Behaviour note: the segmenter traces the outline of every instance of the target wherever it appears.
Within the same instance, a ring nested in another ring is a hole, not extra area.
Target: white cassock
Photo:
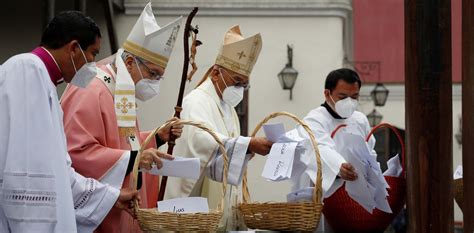
[[[214,131],[224,143],[229,159],[229,165],[228,182],[232,187],[228,187],[226,197],[226,204],[227,210],[223,218],[225,221],[227,213],[230,215],[231,205],[235,206],[241,196],[241,190],[237,187],[241,181],[244,169],[251,156],[246,152],[251,138],[240,136],[240,124],[235,109],[221,101],[210,79],[208,79],[198,87],[189,93],[183,100],[183,110],[180,117],[185,120],[191,120],[203,123]],[[213,154],[217,156],[208,165],[205,169],[205,174],[212,179],[218,181],[222,181],[223,167],[222,153],[218,149],[218,145],[209,133],[195,127],[186,126],[181,137],[177,140],[173,155],[178,156],[200,158],[202,169]],[[184,197],[189,195],[193,189],[193,195],[197,193],[207,197],[211,208],[215,209],[222,195],[222,184],[204,179],[195,180],[176,178],[170,177],[166,192],[166,197],[171,198]],[[227,229],[237,229],[240,222],[235,214],[232,218],[228,218],[225,224]]]
[[[364,138],[368,135],[371,129],[367,117],[359,111],[355,111],[352,116],[346,119],[337,119],[331,115],[327,109],[323,106],[319,106],[308,113],[303,122],[308,124],[315,136],[321,156],[323,182],[322,180],[323,199],[333,194],[338,188],[342,186],[343,182],[338,176],[341,165],[347,161],[337,151],[338,147],[336,142],[331,138],[331,134],[339,125],[344,124],[354,126]],[[292,191],[296,191],[308,187],[313,186],[315,182],[315,175],[317,168],[314,151],[308,147],[301,156],[308,159],[310,162],[307,166],[306,170],[300,177],[292,177]],[[375,142],[375,137],[371,136],[368,144],[372,151],[372,155],[377,156],[374,150]],[[301,127],[297,128],[299,136],[308,138],[306,131]],[[320,232],[325,224],[320,224]]]
[[[72,232],[92,232],[103,219],[115,203],[121,191],[80,175],[71,168],[71,161],[68,155],[63,127],[62,113],[58,100],[56,89],[51,80],[45,65],[40,58],[32,54],[21,54],[11,58],[3,64],[0,70],[0,105],[2,109],[0,115],[0,232],[55,232],[59,233]]]

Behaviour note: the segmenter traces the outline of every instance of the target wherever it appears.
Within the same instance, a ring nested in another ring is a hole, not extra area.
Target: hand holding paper
[[[367,144],[362,136],[360,135],[342,132],[338,137],[345,143],[339,149],[340,154],[354,167],[359,177],[354,181],[346,181],[345,189],[349,196],[363,207],[369,212],[372,213],[373,209],[376,208],[388,213],[392,212],[387,200],[388,193],[386,189],[388,186],[383,176],[379,165],[369,149]]]
[[[143,169],[150,170],[152,167],[153,162],[160,169],[163,165],[163,160],[173,160],[174,158],[170,155],[154,148],[150,148],[143,151],[139,162],[139,167]]]
[[[345,190],[349,195],[352,199],[356,201],[369,212],[372,213],[372,212],[376,205],[374,198],[375,194],[375,190],[373,186],[368,183],[366,179],[366,173],[365,175],[366,168],[363,162],[356,156],[348,156],[348,163],[352,164],[358,174],[360,174],[359,178],[353,181],[346,182]]]
[[[353,166],[349,163],[344,163],[340,165],[342,166],[341,167],[339,172],[339,176],[344,180],[352,181],[356,180],[358,176]]]
[[[265,124],[263,127],[267,138],[271,141],[275,142],[271,148],[269,155],[267,156],[267,160],[263,171],[262,176],[272,181],[282,181],[291,178],[294,170],[298,175],[306,169],[305,161],[301,161],[301,157],[300,154],[304,153],[305,149],[302,143],[306,140],[298,136],[296,130],[286,133],[282,123],[275,124]]]
[[[198,179],[200,174],[200,163],[199,158],[191,158],[175,157],[174,160],[169,160],[163,159],[162,161],[163,165],[161,169],[159,169],[154,165],[151,170],[145,171],[150,173],[154,175],[160,175],[165,176],[180,177],[192,179]]]
[[[262,155],[267,155],[269,152],[272,146],[273,142],[266,139],[267,138],[261,137],[252,137],[250,140],[248,148],[251,152],[256,153]]]

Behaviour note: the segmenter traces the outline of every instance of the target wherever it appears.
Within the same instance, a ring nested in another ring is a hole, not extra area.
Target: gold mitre
[[[223,44],[220,49],[215,63],[216,64],[235,72],[245,76],[249,77],[252,70],[256,62],[262,47],[262,41],[260,33],[259,33],[247,38],[244,38],[241,33],[238,25],[237,25],[230,28],[225,34]]]
[[[144,9],[123,45],[123,48],[127,51],[159,66],[165,69],[174,46],[180,26],[182,16],[167,25],[161,28],[157,23],[152,10],[151,3],[148,3]]]

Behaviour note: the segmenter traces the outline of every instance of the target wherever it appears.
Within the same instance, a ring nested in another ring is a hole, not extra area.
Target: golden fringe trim
[[[119,127],[119,134],[121,137],[125,137],[134,136],[135,134],[135,127]]]
[[[146,60],[162,67],[162,68],[166,68],[168,61],[168,57],[164,56],[160,54],[149,50],[141,46],[130,41],[125,41],[125,42],[122,47],[127,51]]]

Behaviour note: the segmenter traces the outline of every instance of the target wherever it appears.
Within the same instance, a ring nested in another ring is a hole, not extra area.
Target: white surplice
[[[207,79],[198,87],[189,93],[183,100],[183,110],[180,117],[185,120],[191,120],[202,123],[214,131],[225,144],[226,151],[229,157],[229,163],[228,183],[232,185],[232,188],[227,188],[226,199],[225,198],[227,210],[223,219],[227,220],[226,225],[227,230],[238,229],[239,220],[235,219],[237,216],[227,218],[231,211],[231,206],[236,206],[241,194],[241,189],[237,187],[240,183],[242,178],[243,172],[250,157],[247,153],[250,138],[240,136],[240,124],[235,109],[223,102],[218,95],[211,80]],[[202,168],[205,169],[205,174],[212,179],[221,182],[223,174],[223,166],[222,153],[218,150],[218,146],[214,139],[206,132],[195,127],[185,126],[182,136],[176,141],[176,145],[174,149],[174,155],[186,157],[195,157],[200,159]],[[217,204],[221,198],[222,194],[222,184],[205,179],[195,180],[176,178],[170,178],[166,192],[168,198],[184,197],[189,195],[192,190],[208,198],[209,203],[211,208],[216,208]],[[204,166],[211,157],[213,158],[206,167]]]
[[[367,117],[362,113],[358,111],[355,111],[352,116],[346,119],[337,119],[332,116],[325,107],[321,106],[307,113],[309,114],[303,119],[309,126],[314,134],[318,144],[318,148],[320,152],[322,165],[323,182],[322,185],[324,198],[330,196],[340,185],[336,179],[342,164],[347,162],[337,151],[338,147],[335,140],[331,138],[331,134],[338,126],[343,124],[352,126],[351,128],[357,129],[359,134],[365,138],[371,130]],[[315,177],[316,165],[314,153],[312,149],[307,149],[302,156],[311,159],[312,161],[308,166],[307,170],[302,176],[293,178],[294,191],[311,186],[315,181]],[[368,143],[368,145],[372,152],[372,156],[376,156],[374,149],[375,143],[375,139],[372,135]],[[302,127],[297,127],[299,135],[307,138],[307,134]],[[341,143],[345,142],[337,142]]]
[[[92,232],[103,219],[113,206],[119,195],[119,190],[80,175],[71,168],[71,161],[67,151],[63,125],[62,113],[58,100],[56,89],[50,78],[46,66],[38,56],[29,53],[15,56],[6,61],[0,68],[0,105],[2,109],[0,115],[0,232]]]
[[[332,116],[325,107],[319,106],[308,113],[304,120],[309,126],[314,134],[318,144],[318,148],[320,152],[322,165],[322,179],[323,199],[331,195],[343,184],[342,180],[338,177],[339,171],[342,164],[347,162],[342,155],[337,152],[339,147],[338,143],[345,143],[343,142],[337,142],[331,138],[332,132],[340,125],[344,124],[349,125],[365,138],[371,130],[367,117],[359,111],[355,111],[352,116],[346,119],[337,119]],[[317,166],[314,151],[306,145],[307,149],[300,155],[303,160],[309,161],[306,165],[306,170],[299,176],[293,176],[291,180],[292,182],[292,192],[297,191],[314,185],[316,178]],[[377,156],[374,149],[375,143],[375,138],[371,136],[368,143],[372,156]],[[322,220],[316,232],[332,232]],[[300,137],[309,138],[304,128],[300,126],[291,132],[297,131]]]

